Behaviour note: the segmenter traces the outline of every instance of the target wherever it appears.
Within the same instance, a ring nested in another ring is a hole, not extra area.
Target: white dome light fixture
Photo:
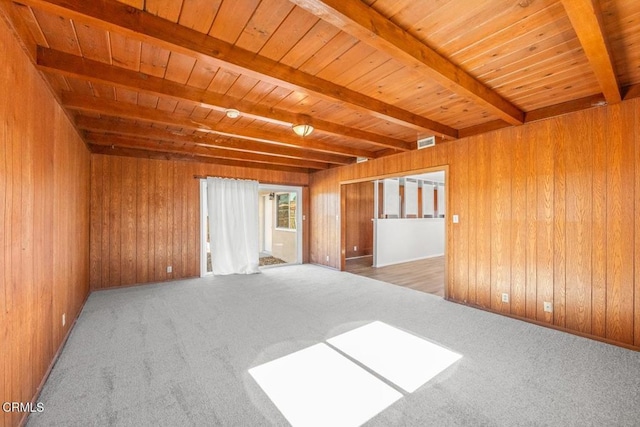
[[[231,119],[235,119],[239,117],[241,112],[236,109],[226,109],[225,112],[226,116]]]
[[[292,126],[292,130],[299,136],[301,137],[305,137],[309,135],[313,132],[314,128],[314,127],[308,124],[297,124]]]

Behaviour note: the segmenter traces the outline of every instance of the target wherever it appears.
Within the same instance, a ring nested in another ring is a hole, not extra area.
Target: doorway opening
[[[301,187],[281,186],[261,184],[259,190],[259,210],[260,266],[265,268],[275,266],[300,263],[302,258],[302,227],[302,194]]]
[[[258,193],[259,199],[259,237],[259,259],[261,268],[302,263],[302,187],[260,184]],[[206,179],[200,179],[200,267],[201,277],[213,274],[209,232],[207,183]]]
[[[445,256],[447,191],[446,186],[446,166],[402,175],[386,176],[364,181],[341,183],[342,217],[341,238],[342,270],[444,297],[446,296],[446,260]]]

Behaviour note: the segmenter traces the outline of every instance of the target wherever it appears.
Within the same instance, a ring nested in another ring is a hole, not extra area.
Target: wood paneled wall
[[[55,356],[89,293],[89,177],[90,155],[68,119],[2,19],[0,19],[0,125],[0,392],[1,402],[30,402],[35,396]],[[0,426],[14,426],[19,424],[27,414],[0,412]],[[62,314],[66,316],[66,325],[62,325]]]
[[[346,246],[346,257],[349,258],[373,254],[373,224],[372,220],[374,217],[374,184],[371,182],[363,182],[346,185],[343,187],[345,194],[345,212],[346,216],[345,220]],[[357,250],[353,249],[357,246]]]
[[[448,299],[534,321],[627,346],[640,347],[640,138],[636,135],[640,126],[640,100],[634,99],[618,105],[594,109],[438,145],[432,148],[311,174],[311,262],[339,268],[340,182],[449,164],[448,185],[450,189],[447,211],[447,239]],[[543,312],[544,301],[552,302],[553,313]],[[501,293],[510,293],[510,303],[501,303]],[[459,214],[459,224],[451,224],[451,214]]]
[[[264,183],[308,186],[308,174],[225,166],[191,162],[139,159],[94,154],[91,158],[91,248],[90,279],[91,289],[97,289],[124,286],[200,276],[200,207],[199,180],[193,176],[215,176],[257,180]],[[309,219],[308,202],[303,204],[303,214]],[[172,273],[167,273],[167,266],[172,266]]]

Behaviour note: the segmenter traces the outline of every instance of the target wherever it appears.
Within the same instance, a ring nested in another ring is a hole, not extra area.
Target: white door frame
[[[303,204],[302,197],[302,187],[298,186],[288,186],[282,185],[262,184],[259,184],[259,191],[267,191],[276,193],[281,192],[296,193],[297,203],[299,207],[296,211],[296,222],[297,226],[296,233],[296,249],[297,259],[296,264],[302,263],[302,233],[303,229],[302,214],[302,208]]]
[[[273,230],[274,224],[273,216],[273,212],[274,202],[270,199],[269,195],[264,195],[264,203],[263,207],[264,211],[263,216],[263,230],[264,234],[263,239],[263,249],[265,252],[272,253]]]

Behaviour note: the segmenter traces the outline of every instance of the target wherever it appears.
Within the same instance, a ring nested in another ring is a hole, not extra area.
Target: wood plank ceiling
[[[404,0],[0,0],[0,11],[11,24],[93,152],[125,156],[190,160],[285,170],[312,171],[352,163],[358,157],[375,158],[415,148],[418,137],[435,136],[440,142],[607,103],[615,103],[640,93],[640,2],[636,0],[463,0],[431,2]],[[306,138],[295,135],[290,126],[298,123],[312,124],[316,130]],[[227,118],[226,109],[240,110],[239,118]]]

